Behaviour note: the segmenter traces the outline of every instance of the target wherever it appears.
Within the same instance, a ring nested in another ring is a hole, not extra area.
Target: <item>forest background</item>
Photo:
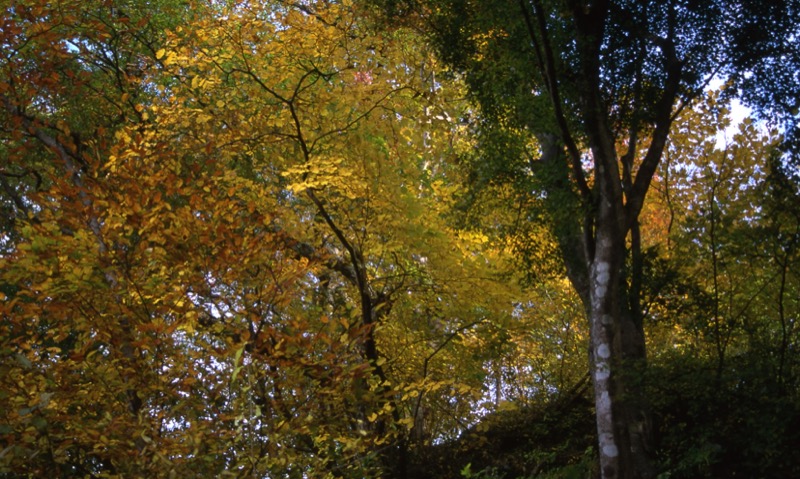
[[[176,0],[22,0],[4,4],[0,32],[0,477],[162,477],[357,478],[800,477],[800,325],[800,177],[797,157],[800,55],[798,2],[639,2],[299,1],[187,2]],[[730,103],[737,97],[757,116],[732,125]]]

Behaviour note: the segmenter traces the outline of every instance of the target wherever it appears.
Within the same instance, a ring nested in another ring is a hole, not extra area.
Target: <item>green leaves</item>
[[[436,66],[425,47],[409,34],[377,35],[354,17],[350,5],[323,3],[299,9],[269,2],[251,6],[208,8],[151,40],[141,61],[118,70],[120,82],[95,104],[97,114],[81,120],[75,109],[29,110],[36,119],[19,118],[13,145],[30,169],[47,162],[42,184],[24,197],[34,214],[13,226],[17,241],[2,258],[1,282],[18,286],[0,303],[2,363],[0,410],[11,429],[1,445],[5,469],[36,475],[61,468],[101,476],[168,476],[178,469],[187,474],[223,475],[245,469],[257,475],[361,477],[378,476],[388,451],[407,443],[411,428],[431,438],[458,435],[460,414],[472,417],[483,385],[472,326],[505,314],[516,291],[495,280],[493,260],[502,255],[486,238],[454,230],[446,221],[458,192],[447,164],[457,138],[454,112],[462,108],[460,85],[433,81],[427,72]],[[38,138],[26,138],[25,121],[44,125]],[[438,412],[421,431],[418,420],[433,404]],[[61,77],[49,79],[63,96],[71,92]],[[95,49],[70,52],[77,59],[94,58]],[[446,365],[455,360],[463,371],[456,378]],[[93,101],[76,90],[69,102]],[[106,85],[105,69],[98,69],[96,85]],[[96,33],[112,49],[115,36]]]
[[[451,60],[476,70],[464,78],[474,91],[470,98],[460,75],[443,67],[415,32],[377,29],[351,3],[321,2],[261,2],[185,7],[167,1],[115,6],[112,11],[92,2],[52,5],[34,1],[7,14],[0,38],[10,48],[0,63],[3,120],[0,201],[9,218],[0,228],[0,474],[159,478],[163,476],[380,477],[399,471],[403,457],[420,458],[470,430],[491,431],[481,417],[495,410],[512,419],[581,383],[587,369],[585,309],[564,277],[565,237],[580,245],[580,217],[589,212],[559,148],[556,119],[540,69],[530,62],[524,22],[497,25],[495,19],[518,15],[516,3],[491,11],[478,4],[451,3],[469,15],[449,19],[447,34],[464,41]],[[645,246],[662,245],[663,282],[679,279],[691,284],[654,308],[653,351],[660,355],[658,337],[689,344],[711,357],[717,339],[730,339],[726,352],[772,342],[771,357],[788,356],[798,339],[793,327],[796,251],[786,185],[770,185],[774,205],[759,197],[768,171],[757,168],[775,145],[752,124],[744,124],[724,151],[716,150],[715,132],[726,124],[724,104],[714,95],[694,110],[684,110],[668,147],[669,167],[653,180],[669,198],[652,196],[643,216]],[[694,300],[693,315],[714,304],[727,307],[738,319],[719,313],[719,332],[708,317],[690,318],[675,304]],[[737,263],[757,231],[770,233],[747,263]],[[579,148],[587,148],[580,118],[568,118]],[[560,42],[568,26],[556,16],[550,20]],[[635,95],[615,83],[613,95]],[[783,377],[790,378],[794,367],[785,359]],[[716,284],[707,264],[716,256]],[[677,257],[693,258],[695,264],[674,264]],[[706,240],[713,222],[716,228],[713,246]],[[614,31],[631,29],[620,19]]]

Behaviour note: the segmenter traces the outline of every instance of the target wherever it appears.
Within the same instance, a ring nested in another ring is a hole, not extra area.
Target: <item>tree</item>
[[[74,434],[76,448],[63,438],[71,436],[69,424],[98,420],[97,411],[70,408],[69,402],[58,404],[53,385],[58,384],[62,391],[84,391],[88,402],[101,397],[109,400],[106,417],[118,416],[119,422],[108,430],[131,432],[128,421],[135,421],[143,399],[136,394],[137,378],[119,372],[137,369],[130,337],[130,311],[121,296],[99,295],[101,291],[115,290],[122,279],[103,262],[110,254],[92,191],[98,150],[105,150],[120,127],[145,120],[136,105],[150,97],[141,81],[143,62],[163,41],[162,30],[186,10],[169,2],[148,2],[148,9],[130,1],[129,12],[93,2],[15,2],[4,6],[0,86],[3,145],[2,188],[3,201],[14,206],[13,223],[3,233],[4,261],[3,288],[3,380],[12,382],[4,384],[4,463],[16,464],[47,449],[50,463],[44,470],[81,474],[110,467],[101,451],[109,444],[96,438],[86,448],[83,434]],[[98,370],[94,367],[100,357],[115,361],[115,367],[106,368],[109,389],[91,390],[91,386]],[[116,340],[97,343],[89,323],[100,314],[114,325],[105,332]],[[81,374],[63,373],[85,356],[93,356]],[[75,319],[74,328],[61,328],[64,317]],[[88,290],[94,292],[77,301],[70,301]],[[73,260],[85,257],[97,260],[81,262]]]
[[[164,65],[181,83],[168,91],[173,97],[158,107],[163,129],[174,129],[172,136],[185,139],[184,150],[215,151],[252,180],[269,187],[292,214],[281,215],[280,229],[296,243],[295,254],[310,258],[324,258],[324,265],[317,274],[321,312],[332,319],[345,314],[347,324],[359,331],[358,342],[368,372],[363,389],[372,391],[373,403],[363,400],[354,407],[369,424],[368,430],[388,469],[402,477],[410,435],[420,439],[441,429],[441,434],[457,434],[459,424],[437,424],[425,410],[437,394],[474,395],[475,373],[468,385],[434,366],[465,342],[472,329],[506,316],[506,293],[496,288],[481,237],[468,237],[447,227],[442,218],[451,203],[452,189],[443,184],[448,174],[436,165],[452,141],[446,91],[429,100],[429,55],[406,34],[377,36],[366,26],[354,20],[348,5],[308,4],[302,10],[266,2],[250,8],[234,8],[176,34],[170,47],[159,53]],[[486,301],[467,300],[478,287],[487,292]],[[402,360],[390,353],[400,345],[410,354]],[[282,21],[280,30],[264,17],[268,11]],[[474,366],[459,368],[467,377]]]
[[[403,35],[379,37],[355,19],[351,5],[324,2],[289,5],[279,2],[255,2],[224,6],[212,1],[165,31],[118,69],[95,67],[94,54],[118,58],[128,50],[106,52],[104,30],[86,25],[86,34],[100,43],[75,40],[81,49],[65,43],[80,37],[58,4],[34,13],[58,23],[38,45],[11,29],[3,41],[21,44],[4,71],[5,141],[30,183],[10,181],[4,197],[16,217],[3,253],[0,346],[3,374],[1,472],[40,474],[56,470],[65,476],[141,476],[250,474],[291,477],[402,475],[410,448],[459,434],[475,417],[483,379],[480,349],[508,318],[515,287],[496,280],[497,252],[480,236],[458,231],[445,222],[456,192],[441,161],[451,150],[450,90],[431,99],[430,54]],[[19,22],[37,39],[37,17]],[[19,77],[21,71],[57,72],[47,78]],[[87,78],[86,89],[71,89],[75,75]],[[91,19],[102,6],[88,4],[85,13]],[[52,59],[62,59],[71,68],[49,65]]]
[[[716,34],[736,34],[744,4],[730,20],[720,4],[599,2],[587,6],[536,1],[487,6],[468,1],[383,2],[429,34],[444,66],[417,32],[377,25],[361,3],[316,1],[173,2],[50,2],[31,0],[3,6],[0,112],[0,254],[0,475],[126,476],[413,477],[434,457],[450,471],[463,444],[474,459],[500,452],[528,421],[542,421],[529,436],[535,450],[513,462],[512,471],[541,471],[562,459],[585,471],[588,409],[582,399],[591,363],[603,473],[608,477],[649,476],[648,405],[643,396],[646,311],[656,328],[678,318],[658,334],[690,343],[718,362],[720,385],[772,386],[737,376],[746,355],[768,350],[781,389],[796,390],[797,229],[796,182],[749,123],[728,151],[717,152],[706,137],[723,121],[713,105],[711,122],[690,108],[713,73],[734,65]],[[767,261],[751,284],[737,279],[751,270],[729,260],[756,235],[770,238],[747,254]],[[704,180],[685,186],[675,170],[657,169],[666,150],[671,165],[686,164]],[[673,210],[652,202],[651,183],[670,187]],[[580,428],[578,440],[549,438],[548,424]],[[667,218],[674,220],[670,242],[658,256],[654,231],[671,230]],[[772,167],[757,171],[764,185],[754,186],[746,172],[767,158]],[[699,257],[696,265],[675,265],[676,250]],[[709,207],[703,213],[677,206],[700,199]],[[657,280],[674,289],[660,304]],[[767,11],[776,26],[780,9]],[[715,315],[700,315],[708,303]]]
[[[718,133],[730,127],[729,112],[718,92],[712,92],[692,109],[685,110],[675,125],[665,156],[667,160],[663,166],[664,178],[669,182],[663,190],[673,224],[668,234],[671,239],[668,254],[686,277],[692,277],[707,294],[706,318],[698,318],[696,325],[705,337],[702,343],[713,347],[717,374],[722,375],[728,349],[735,349],[737,338],[743,330],[754,328],[758,316],[771,317],[754,309],[774,281],[774,272],[760,261],[769,255],[758,247],[758,237],[771,237],[763,229],[768,222],[761,216],[765,206],[758,191],[765,187],[770,160],[776,153],[780,139],[775,132],[764,132],[759,124],[748,118],[739,125],[736,133],[719,145]],[[681,258],[693,258],[681,265]]]
[[[648,229],[661,231],[647,240],[645,304],[648,309],[648,345],[651,367],[648,386],[656,415],[658,454],[661,470],[675,477],[723,477],[738,474],[780,477],[796,475],[796,465],[783,459],[783,451],[793,447],[797,391],[796,356],[788,352],[796,348],[797,332],[792,318],[796,316],[796,276],[791,273],[796,256],[796,210],[790,206],[795,197],[794,187],[781,172],[781,136],[765,124],[747,118],[733,128],[724,92],[710,92],[676,119],[665,155],[654,182],[654,190],[646,206]]]
[[[584,306],[591,330],[591,367],[594,389],[602,477],[653,477],[647,405],[637,378],[646,361],[642,301],[643,259],[639,216],[677,114],[695,99],[714,76],[722,72],[743,72],[741,59],[727,49],[724,39],[740,38],[755,25],[767,27],[780,25],[778,21],[761,24],[759,18],[779,19],[778,13],[793,10],[781,1],[775,10],[752,8],[751,2],[550,2],[535,0],[496,4],[455,0],[406,2],[374,1],[390,16],[427,32],[444,60],[463,75],[480,109],[484,156],[478,157],[477,177],[485,183],[510,177],[544,199],[569,277]],[[781,56],[769,39],[774,34],[796,46],[796,37],[768,28],[759,32],[763,43],[749,50],[748,65],[757,65],[760,58]],[[517,180],[533,176],[536,180],[533,191],[531,182]]]

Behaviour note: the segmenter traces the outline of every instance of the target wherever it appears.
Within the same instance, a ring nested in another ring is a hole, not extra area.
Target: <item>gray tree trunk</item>
[[[588,312],[590,328],[590,365],[594,387],[599,454],[602,477],[606,479],[619,478],[654,478],[654,472],[649,460],[649,416],[641,379],[642,370],[646,360],[644,335],[641,322],[636,320],[636,312],[631,310],[629,281],[636,282],[641,279],[625,275],[626,245],[625,234],[618,230],[612,214],[614,209],[609,202],[601,201],[598,223],[595,232],[595,254],[589,265],[589,297]]]

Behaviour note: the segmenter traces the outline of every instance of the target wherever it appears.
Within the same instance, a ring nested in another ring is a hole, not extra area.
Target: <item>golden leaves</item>
[[[301,193],[307,190],[325,189],[332,195],[340,195],[348,199],[353,200],[363,197],[367,191],[367,183],[355,175],[353,169],[344,164],[344,158],[336,157],[332,158],[315,158],[307,164],[287,168],[280,174],[291,181],[286,188],[294,193]]]
[[[139,115],[99,141],[80,191],[55,175],[48,179],[59,185],[35,200],[44,212],[24,230],[14,257],[3,258],[2,280],[22,288],[0,306],[13,320],[14,344],[33,365],[38,359],[55,381],[18,400],[28,403],[55,387],[50,435],[69,444],[61,454],[90,450],[132,477],[165,475],[178,462],[190,473],[218,475],[247,462],[258,475],[281,475],[286,469],[325,470],[327,464],[354,464],[414,426],[413,410],[421,401],[447,410],[434,420],[439,431],[458,429],[453,408],[464,415],[480,394],[483,362],[478,353],[489,340],[473,329],[508,315],[513,288],[495,281],[497,249],[488,237],[449,228],[447,219],[460,193],[446,165],[452,137],[446,108],[454,108],[446,84],[426,85],[427,53],[406,38],[378,37],[353,18],[348,4],[315,3],[315,14],[271,2],[240,4],[198,16],[189,24],[170,32],[143,76],[148,95],[122,93],[119,99]],[[357,285],[368,281],[364,291],[394,296],[368,312],[378,319],[366,325]],[[14,373],[29,385],[45,380],[17,364]],[[363,351],[368,338],[378,342],[381,357],[367,359]],[[265,462],[248,454],[255,449],[270,452]],[[39,347],[58,338],[59,352]],[[86,403],[96,404],[103,414],[86,411]],[[317,204],[301,193],[313,191]],[[435,88],[436,94],[414,95]]]

